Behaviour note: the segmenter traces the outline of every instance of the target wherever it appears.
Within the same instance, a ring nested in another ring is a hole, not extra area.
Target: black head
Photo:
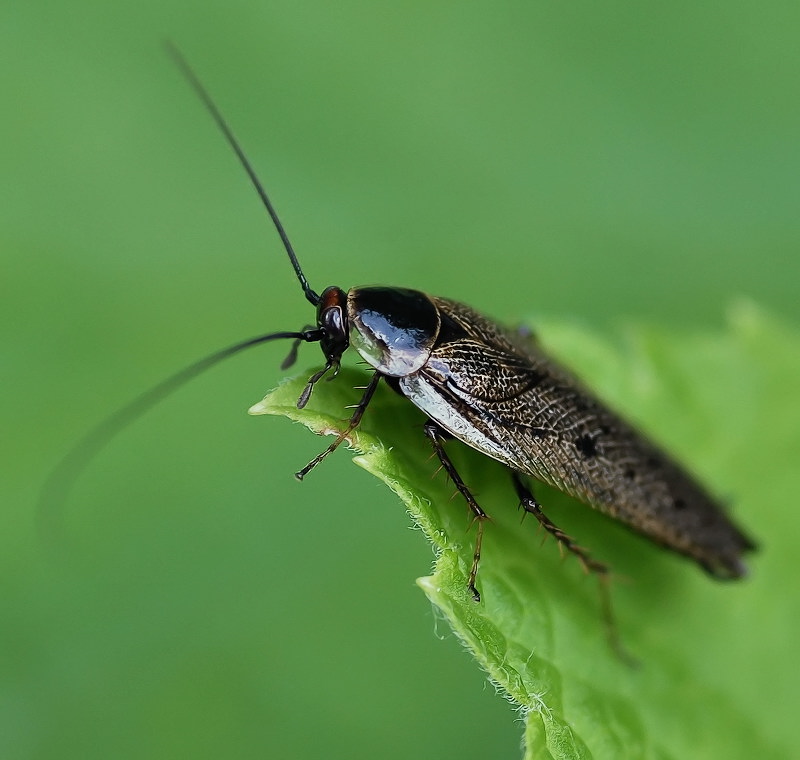
[[[320,343],[327,362],[333,365],[338,365],[342,355],[349,345],[349,329],[346,305],[347,301],[347,295],[343,290],[335,286],[330,286],[323,291],[317,306],[317,327],[320,333]]]
[[[296,361],[298,345],[302,342],[319,342],[326,360],[325,366],[310,377],[297,403],[298,408],[302,408],[307,404],[315,384],[332,368],[335,373],[328,379],[332,379],[338,374],[342,354],[349,346],[349,334],[347,311],[347,294],[341,289],[335,286],[330,286],[324,290],[321,296],[316,296],[317,318],[316,328],[303,330],[295,340],[287,358],[280,366],[285,370]]]

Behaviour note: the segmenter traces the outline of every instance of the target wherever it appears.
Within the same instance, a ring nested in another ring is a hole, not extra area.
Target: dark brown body
[[[442,298],[430,297],[442,318],[429,358],[421,370],[395,380],[400,390],[445,430],[472,447],[518,471],[553,486],[621,522],[659,544],[696,560],[703,568],[718,578],[739,578],[745,573],[741,554],[755,545],[735,526],[704,488],[689,474],[648,439],[615,414],[535,345],[502,329],[468,306]]]
[[[295,341],[283,367],[292,365],[300,342],[320,342],[326,365],[311,376],[297,403],[301,409],[307,402],[316,383],[329,371],[337,372],[342,355],[351,345],[375,371],[345,430],[331,445],[295,475],[300,479],[336,449],[358,425],[382,377],[431,418],[424,429],[447,473],[466,500],[479,525],[469,583],[474,599],[480,599],[475,584],[485,515],[443,449],[442,440],[448,434],[510,467],[513,471],[543,481],[623,523],[656,542],[692,558],[718,578],[740,578],[745,572],[741,554],[754,546],[691,476],[646,438],[612,412],[537,347],[504,330],[468,306],[408,289],[378,286],[343,290],[331,285],[319,295],[310,287],[271,201],[218,109],[179,52],[170,46],[170,52],[214,118],[248,174],[276,228],[306,298],[317,310],[316,326],[296,332],[271,333],[231,346],[189,367],[142,396],[90,434],[77,448],[74,456],[89,456],[132,417],[207,367],[249,346],[284,337]],[[522,508],[536,515],[541,524],[590,569],[607,572],[544,515],[533,495],[517,477],[513,478]]]

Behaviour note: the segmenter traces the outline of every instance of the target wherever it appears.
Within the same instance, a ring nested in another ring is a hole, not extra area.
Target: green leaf
[[[524,717],[525,758],[760,758],[789,756],[794,680],[779,675],[786,631],[781,620],[797,619],[797,601],[783,594],[785,579],[793,577],[792,555],[771,544],[770,532],[797,530],[790,485],[800,452],[800,421],[794,397],[800,372],[800,338],[789,329],[744,303],[732,311],[728,327],[719,333],[679,335],[641,327],[624,329],[621,341],[613,342],[568,324],[539,324],[540,337],[553,354],[576,370],[602,396],[670,449],[730,504],[737,519],[764,544],[763,551],[751,558],[752,578],[725,585],[709,579],[693,563],[662,550],[554,490],[539,486],[536,494],[550,517],[616,571],[612,594],[620,637],[641,664],[633,668],[612,653],[604,633],[597,580],[585,574],[573,557],[562,558],[553,540],[544,540],[533,520],[522,522],[505,468],[457,442],[447,444],[460,472],[489,516],[478,579],[483,601],[476,605],[466,588],[474,538],[465,506],[443,474],[432,479],[437,464],[419,428],[424,417],[406,400],[382,386],[350,441],[357,464],[383,480],[400,498],[433,545],[436,556],[434,573],[417,581],[496,686]],[[251,413],[284,415],[326,435],[343,430],[343,407],[359,398],[351,386],[364,384],[364,372],[345,368],[337,382],[318,386],[306,410],[295,408],[307,375],[285,382],[252,409]]]

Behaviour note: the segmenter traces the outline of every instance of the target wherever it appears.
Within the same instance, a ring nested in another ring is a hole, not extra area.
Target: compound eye
[[[321,325],[326,332],[326,334],[332,338],[336,336],[341,336],[344,332],[344,321],[341,307],[337,306],[333,306],[325,309],[322,314],[320,319]]]
[[[317,319],[318,326],[323,329],[324,335],[319,343],[327,360],[337,360],[349,346],[347,320],[343,307],[346,301],[346,294],[338,287],[332,286],[325,289],[320,300]]]

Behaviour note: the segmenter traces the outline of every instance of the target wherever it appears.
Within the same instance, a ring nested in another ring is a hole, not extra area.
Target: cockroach
[[[265,334],[230,346],[197,362],[159,384],[110,417],[79,443],[55,470],[49,485],[63,496],[76,473],[123,427],[174,389],[221,360],[257,344],[287,338],[294,342],[282,370],[294,364],[300,343],[320,343],[325,365],[310,377],[296,404],[305,407],[316,384],[328,373],[335,378],[344,352],[353,348],[373,373],[346,427],[326,449],[295,474],[300,480],[338,447],[359,424],[381,380],[427,415],[424,431],[439,461],[468,505],[477,527],[468,587],[476,602],[481,599],[476,582],[486,515],[459,474],[445,446],[453,438],[506,466],[519,502],[566,549],[576,555],[587,570],[606,576],[609,567],[593,558],[547,517],[530,487],[531,479],[551,486],[623,524],[661,546],[691,558],[716,579],[738,579],[746,573],[741,556],[755,545],[731,520],[700,483],[656,445],[610,409],[553,360],[534,341],[503,328],[468,305],[402,287],[373,286],[344,289],[331,285],[318,294],[309,284],[272,203],[240,145],[208,93],[177,49],[168,45],[169,52],[218,125],[253,184],[278,233],[307,301],[316,308],[315,324],[301,330]]]

